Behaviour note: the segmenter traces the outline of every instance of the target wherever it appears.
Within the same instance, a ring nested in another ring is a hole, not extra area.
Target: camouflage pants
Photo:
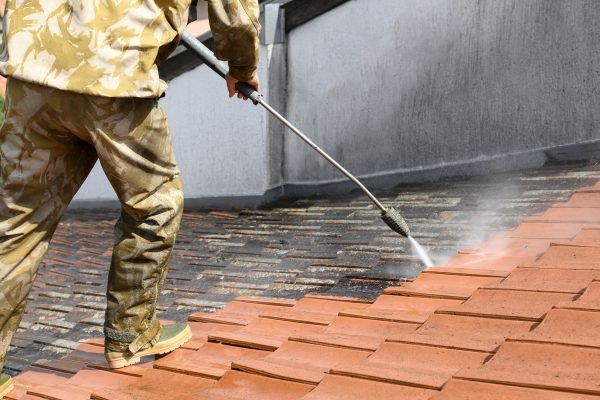
[[[65,209],[98,159],[121,202],[122,212],[115,229],[117,235],[108,280],[105,332],[108,348],[113,351],[136,350],[160,336],[160,326],[155,315],[155,304],[166,274],[182,212],[183,196],[179,172],[174,159],[166,115],[154,99],[127,98],[115,99],[78,94],[35,85],[12,79],[8,83],[6,102],[6,120],[0,131],[0,166],[1,170],[0,201],[0,371],[3,364],[9,343],[21,320],[28,295],[49,241]]]

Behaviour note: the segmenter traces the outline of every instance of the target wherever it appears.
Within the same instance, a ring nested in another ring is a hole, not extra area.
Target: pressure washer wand
[[[256,105],[260,105],[264,108],[293,132],[354,183],[375,205],[381,211],[383,221],[394,231],[406,237],[410,237],[410,230],[406,222],[398,211],[392,207],[385,208],[378,199],[354,176],[291,123],[265,101],[262,95],[256,91],[253,87],[240,81],[236,86],[237,90],[250,99]],[[223,78],[227,75],[228,71],[227,67],[220,62],[208,48],[192,35],[185,31],[182,36],[182,42],[188,48],[192,50],[203,60],[205,64]]]

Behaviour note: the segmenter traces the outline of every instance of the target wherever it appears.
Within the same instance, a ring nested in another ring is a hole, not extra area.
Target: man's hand
[[[239,81],[232,76],[228,74],[225,79],[226,79],[226,83],[228,92],[230,98],[234,96],[237,93],[238,98],[246,100],[249,98],[244,95],[237,90],[235,86]],[[260,91],[260,84],[259,79],[257,74],[252,79],[246,82],[244,82],[253,87],[256,91]]]

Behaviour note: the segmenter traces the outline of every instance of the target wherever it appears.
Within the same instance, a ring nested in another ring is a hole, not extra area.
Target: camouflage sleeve
[[[229,62],[230,74],[235,78],[241,81],[248,81],[255,75],[259,59],[259,35],[261,27],[258,21],[259,9],[257,0],[208,0],[208,7],[209,21],[215,43],[215,54],[218,58]]]
[[[175,49],[178,45],[184,29],[188,22],[188,16],[191,0],[156,0],[156,4],[161,10],[170,26],[177,34],[177,35],[172,42],[168,43],[160,48],[157,59],[157,63],[164,61]]]

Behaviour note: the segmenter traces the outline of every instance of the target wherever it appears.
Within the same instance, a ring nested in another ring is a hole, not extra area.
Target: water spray
[[[410,230],[406,222],[399,212],[394,207],[384,207],[382,203],[354,176],[312,141],[290,122],[274,109],[264,100],[263,96],[252,87],[246,83],[238,82],[235,88],[241,93],[248,98],[256,105],[260,105],[276,118],[336,168],[356,185],[375,205],[381,212],[381,217],[386,224],[394,231],[405,237],[409,238],[414,247],[426,266],[434,266],[425,251],[416,241],[411,235]],[[228,72],[227,67],[216,58],[212,52],[190,33],[184,32],[182,36],[182,41],[185,46],[196,53],[203,61],[206,65],[223,78],[225,78]]]

